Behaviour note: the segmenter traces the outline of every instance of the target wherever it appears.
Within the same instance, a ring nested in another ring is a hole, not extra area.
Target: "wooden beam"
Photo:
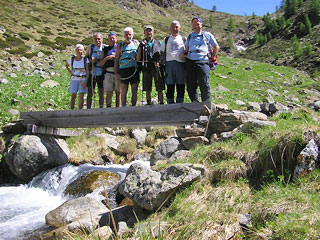
[[[127,126],[146,126],[169,125],[184,125],[192,123],[199,115],[205,104],[210,107],[210,103],[178,103],[180,104],[159,105],[143,106],[99,109],[79,110],[73,110],[30,112],[22,112],[20,116],[24,125],[33,124],[40,126],[44,126],[56,128],[79,128],[86,127]]]
[[[58,136],[65,137],[78,136],[82,133],[81,131],[77,131],[65,129],[48,127],[45,126],[29,125],[27,127],[27,133],[30,134],[42,134]]]

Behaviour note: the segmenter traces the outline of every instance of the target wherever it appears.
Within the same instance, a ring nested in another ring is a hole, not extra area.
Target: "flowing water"
[[[69,183],[70,183],[85,173],[95,170],[103,170],[112,171],[118,173],[122,179],[124,178],[128,167],[128,165],[118,165],[96,166],[89,164],[85,164],[78,166],[66,165],[49,170],[42,173],[35,177],[29,184],[16,186],[0,186],[0,239],[6,240],[31,239],[32,234],[36,231],[41,232],[41,229],[46,229],[45,218],[46,213],[56,208],[68,199],[63,193]],[[96,192],[88,194],[98,200],[102,200],[102,196]]]

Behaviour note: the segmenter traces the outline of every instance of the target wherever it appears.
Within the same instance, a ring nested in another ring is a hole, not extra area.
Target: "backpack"
[[[81,58],[83,59],[83,63],[84,67],[82,68],[86,69],[86,63],[88,58],[86,57]],[[73,71],[73,65],[75,58],[74,54],[73,56],[72,54],[71,61],[71,67]]]
[[[150,49],[147,45],[146,39],[145,39],[141,41],[144,43],[142,46],[140,45],[142,48],[142,53],[141,51],[142,57],[142,67],[147,68],[149,65],[151,62],[153,67],[153,62],[159,62],[160,60],[160,53],[161,43],[159,40],[153,39],[152,42],[152,48]],[[155,52],[156,47],[158,48]]]
[[[171,36],[167,36],[166,38],[165,36],[164,44],[165,42],[164,50],[165,51],[161,53],[160,59],[160,63],[163,65],[165,65],[166,59],[166,52],[167,52],[166,50],[168,41],[170,37]],[[187,39],[186,37],[182,37],[184,43],[186,41]]]
[[[138,72],[140,72],[142,68],[142,63],[140,62],[136,62],[136,67]],[[123,48],[125,44],[125,43],[123,40],[120,44],[120,48],[121,54],[122,55],[124,51]],[[139,41],[134,39],[131,41],[133,41],[137,48],[137,51],[139,46]]]
[[[209,65],[211,70],[214,70],[216,65],[218,64],[218,56],[216,55],[213,56],[213,52],[214,48],[212,46],[209,42],[207,38],[204,33],[205,32],[201,32],[201,36],[202,36],[204,41],[208,46],[209,51],[208,52]],[[191,38],[191,34],[189,34],[187,38],[187,45],[189,48],[189,42]]]
[[[93,54],[93,50],[95,45],[94,44],[90,44],[89,54],[87,58],[88,58],[90,62],[89,65],[89,72],[93,71],[92,70],[92,64],[91,59]],[[108,45],[102,44],[102,50]]]

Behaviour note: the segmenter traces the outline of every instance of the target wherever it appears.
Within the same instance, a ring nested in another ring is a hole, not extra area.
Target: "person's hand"
[[[97,62],[97,58],[93,57],[92,56],[91,61],[92,63],[96,63]]]
[[[154,62],[154,65],[157,69],[159,66],[159,62]]]
[[[85,89],[87,84],[87,81],[85,81],[81,83],[82,90],[83,89]]]

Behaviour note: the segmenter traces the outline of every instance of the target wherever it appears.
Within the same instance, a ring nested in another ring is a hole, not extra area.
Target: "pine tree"
[[[305,20],[306,31],[309,35],[312,31],[312,25],[308,16],[307,17],[306,15]]]
[[[308,42],[307,42],[303,50],[303,54],[304,56],[308,56],[308,57],[312,55],[312,45]]]
[[[216,5],[213,5],[212,10],[214,12],[216,12]]]
[[[231,33],[232,32],[235,30],[235,26],[233,20],[234,19],[230,17],[229,23],[228,25],[228,29]]]
[[[210,14],[209,20],[210,28],[213,28],[214,23],[214,19],[212,14]]]

